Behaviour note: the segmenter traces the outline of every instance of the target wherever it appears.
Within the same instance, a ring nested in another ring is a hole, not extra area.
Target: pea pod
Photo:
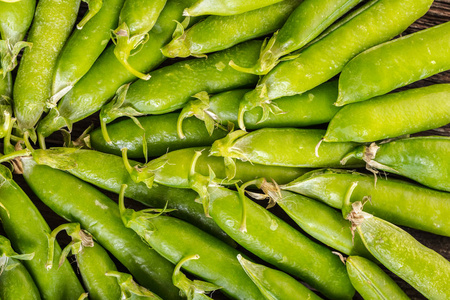
[[[280,63],[260,80],[255,90],[248,93],[241,102],[240,111],[240,129],[245,129],[242,119],[244,112],[260,105],[270,106],[270,101],[285,96],[303,93],[330,79],[341,71],[347,62],[359,53],[382,42],[389,40],[406,29],[412,23],[426,13],[433,1],[429,0],[394,0],[377,0],[369,2],[348,20],[302,51],[298,58]]]
[[[211,16],[193,26],[187,30],[180,23],[174,33],[172,41],[161,49],[162,53],[166,56],[171,58],[176,57],[203,56],[207,53],[223,50],[245,41],[263,36],[273,32],[282,26],[292,11],[297,7],[301,0],[286,0],[275,4],[241,14],[229,16]]]
[[[23,260],[29,260],[34,257],[34,253],[21,255],[15,252],[12,248],[10,242],[7,238],[0,236],[0,298],[4,300],[9,300],[24,299],[37,300],[41,299],[40,294],[32,278],[27,270],[20,261]]]
[[[252,262],[239,255],[238,254],[238,259],[242,267],[243,267],[247,274],[258,287],[265,298],[271,300],[271,299],[276,300],[291,299],[294,297],[298,299],[306,299],[317,300],[322,298],[319,297],[292,277],[280,271],[258,264]]]
[[[119,87],[138,78],[123,67],[114,55],[114,48],[113,46],[106,49],[90,69],[76,85],[59,101],[58,106],[51,109],[48,115],[40,121],[37,131],[41,137],[45,137],[65,126],[71,128],[73,123],[79,121],[96,112],[111,98],[112,98]],[[168,42],[175,27],[173,20],[180,20],[184,4],[192,3],[193,0],[169,0],[162,12],[156,24],[155,30],[149,32],[149,42],[143,45],[142,49],[135,55],[130,58],[130,64],[136,69],[145,73],[159,65],[165,59],[161,53],[160,48]]]
[[[35,194],[50,208],[68,221],[80,223],[83,228],[87,230],[114,256],[131,272],[139,283],[150,288],[166,299],[179,299],[178,290],[172,285],[171,278],[174,266],[141,241],[139,237],[123,225],[118,207],[116,203],[88,184],[67,173],[45,166],[37,165],[32,158],[26,157],[22,159],[24,171],[24,178]]]
[[[256,64],[249,68],[237,68],[240,70],[251,73],[261,75],[265,75],[279,63],[281,57],[289,54],[301,48],[309,43],[334,22],[360,2],[362,0],[341,0],[337,1],[323,0],[319,1],[315,0],[305,0],[297,7],[280,30],[275,33],[263,47],[259,58]],[[286,57],[287,61],[293,57]]]
[[[21,130],[33,132],[36,124],[44,111],[47,110],[46,104],[51,95],[51,88],[52,78],[57,58],[72,29],[75,22],[81,0],[67,1],[43,0],[38,3],[32,26],[28,35],[28,42],[33,43],[33,47],[25,49],[17,74],[14,86],[14,112],[18,121],[18,125]]]
[[[12,90],[12,75],[8,71],[4,77],[0,74],[0,128],[0,139],[6,136],[9,128],[11,124],[12,112],[11,102]]]
[[[100,5],[101,7],[96,14],[89,19],[89,21],[80,28],[78,23],[77,28],[69,38],[58,58],[53,76],[52,89],[52,97],[51,101],[55,103],[63,97],[89,70],[106,47],[110,36],[110,30],[117,26],[117,19],[124,0],[97,0],[89,3],[89,12],[84,16],[88,18],[93,9]]]
[[[133,68],[128,61],[132,51],[134,50],[139,51],[138,48],[147,42],[149,38],[148,32],[153,28],[158,18],[166,3],[166,0],[157,0],[153,1],[139,0],[125,0],[125,2],[119,16],[119,27],[113,31],[113,39],[115,44],[114,53],[119,62],[131,73],[135,76],[147,81],[151,77],[144,74]]]
[[[360,201],[353,204],[353,210],[348,217],[353,223],[358,233],[361,237],[368,250],[387,268],[395,274],[407,282],[429,299],[446,299],[450,298],[450,291],[448,288],[448,282],[450,282],[450,262],[433,250],[426,247],[420,243],[412,236],[400,228],[388,222],[361,211],[362,205]]]
[[[100,122],[108,123],[122,116],[137,116],[147,114],[162,114],[182,108],[190,99],[194,95],[200,92],[216,93],[231,89],[248,86],[257,82],[257,76],[236,71],[227,64],[231,60],[239,61],[242,65],[247,65],[255,61],[261,46],[261,41],[250,41],[235,46],[231,48],[211,55],[206,59],[195,59],[179,62],[151,72],[152,80],[148,81],[139,80],[119,92],[118,96],[102,108],[100,115]],[[176,86],[172,83],[176,81]]]
[[[282,1],[283,0],[264,0],[255,2],[251,1],[247,2],[234,0],[230,1],[212,0],[198,0],[190,7],[185,9],[183,15],[188,16],[213,15],[234,15],[257,9],[263,7]]]
[[[4,166],[0,164],[0,205],[0,217],[2,221],[3,228],[10,240],[14,248],[20,253],[34,253],[33,259],[22,261],[32,277],[41,293],[42,298],[47,299],[77,299],[84,292],[79,281],[69,263],[66,260],[59,269],[46,270],[45,265],[48,251],[47,234],[51,233],[49,227],[40,213],[28,197],[13,180],[10,170]],[[55,251],[56,255],[60,255],[61,251],[60,246],[55,244]]]
[[[324,137],[324,141],[329,142],[344,142],[351,141],[363,143],[415,133],[440,127],[448,124],[450,117],[450,84],[437,84],[431,86],[420,88],[407,90],[402,92],[379,96],[367,101],[346,106],[336,113],[329,125],[326,133]],[[385,126],[378,121],[383,119],[389,119]]]
[[[408,300],[409,298],[394,281],[394,280],[385,273],[381,268],[371,261],[359,256],[349,256],[346,260],[346,267],[352,284],[361,296],[365,299],[383,300],[388,299]]]
[[[450,190],[450,183],[448,179],[450,175],[450,163],[447,161],[450,156],[450,137],[429,136],[427,137],[416,137],[397,140],[382,144],[377,145],[373,143],[369,146],[361,146],[352,151],[343,159],[342,163],[346,163],[348,159],[357,158],[366,161],[366,167],[376,173],[376,170],[381,170],[407,177],[429,187],[449,192]]]
[[[395,89],[444,71],[450,69],[450,21],[443,24],[399,38],[372,48],[360,54],[353,59],[345,66],[339,79],[339,97],[335,105],[340,106],[355,102],[362,101],[381,95],[385,94]]]

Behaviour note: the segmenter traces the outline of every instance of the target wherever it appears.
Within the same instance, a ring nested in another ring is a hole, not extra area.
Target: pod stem
[[[114,277],[116,278],[121,290],[121,299],[134,299],[133,295],[156,300],[162,300],[160,297],[143,287],[139,285],[134,281],[132,276],[129,274],[116,271],[109,271],[104,274],[107,276]]]
[[[88,4],[88,11],[82,19],[77,25],[77,29],[80,30],[84,27],[84,25],[96,15],[100,10],[102,8],[103,2],[102,0],[81,0],[84,2]]]
[[[9,259],[26,260],[32,260],[35,254],[34,252],[27,254],[19,254],[14,251],[9,240],[6,238],[2,236],[0,236],[0,277],[4,270],[8,271],[12,269],[18,264],[9,262]]]
[[[189,176],[189,184],[191,188],[199,194],[200,200],[203,205],[205,216],[210,217],[209,211],[209,207],[210,197],[208,190],[209,185],[211,184],[215,177],[215,174],[212,169],[208,165],[210,174],[209,178],[203,175],[202,175],[195,171],[196,165],[199,158],[202,154],[203,149],[202,151],[196,151],[191,161]]]
[[[23,41],[18,42],[13,45],[11,45],[10,41],[6,40],[0,40],[0,58],[1,62],[0,64],[2,68],[3,78],[5,78],[6,74],[14,69],[17,65],[17,57],[22,49],[26,47],[32,47],[32,43]]]
[[[170,58],[181,57],[187,57],[191,55],[191,52],[188,46],[185,42],[186,36],[186,29],[189,24],[190,17],[186,17],[182,23],[175,20],[174,21],[177,25],[172,36],[172,40],[168,44],[161,48],[161,51],[163,55]]]

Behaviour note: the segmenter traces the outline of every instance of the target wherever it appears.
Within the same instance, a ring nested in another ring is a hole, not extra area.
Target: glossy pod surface
[[[349,280],[344,266],[336,255],[332,254],[330,250],[325,247],[315,243],[283,221],[259,205],[245,197],[240,199],[238,193],[221,187],[210,186],[207,190],[210,194],[209,213],[219,226],[233,238],[239,244],[254,254],[284,271],[301,279],[331,299],[351,299],[354,291]],[[246,231],[241,231],[242,211],[242,204],[246,208]]]
[[[401,136],[407,134],[411,134],[447,125],[450,121],[450,84],[439,84],[376,97],[366,101],[345,106],[334,116],[329,125],[326,133],[324,137],[324,142],[344,142],[351,141],[363,143]],[[379,122],[384,119],[390,122],[382,123]]]
[[[126,0],[124,4],[120,13],[119,24],[126,23],[130,31],[131,35],[140,34],[145,33],[151,30],[155,24],[160,14],[166,3],[166,0],[147,1],[145,0]]]
[[[5,40],[9,40],[10,44],[13,45],[20,41],[24,38],[27,31],[31,24],[34,14],[36,4],[36,0],[21,0],[21,1],[10,3],[0,1],[0,33],[1,39]]]
[[[339,97],[337,101],[337,105],[343,105],[355,102],[362,101],[387,93],[395,89],[444,71],[450,69],[450,21],[443,24],[414,33],[374,47],[360,54],[349,62],[343,69],[339,79]]]
[[[198,0],[195,4],[188,8],[184,11],[183,15],[188,16],[211,15],[234,15],[257,9],[263,7],[282,1],[283,0],[272,0],[250,1],[244,2],[246,1],[231,0],[227,1],[215,0]]]
[[[400,288],[393,279],[388,276],[380,267],[373,262],[362,257],[354,256],[349,256],[346,260],[346,267],[352,284],[361,296],[365,299],[382,300],[389,299],[408,300],[409,298]]]
[[[65,261],[63,265],[58,269],[46,270],[45,265],[48,253],[48,241],[47,236],[51,231],[43,217],[28,197],[12,179],[11,173],[5,166],[1,165],[0,168],[1,175],[0,200],[1,205],[8,210],[0,209],[0,217],[2,221],[2,226],[10,240],[15,250],[21,253],[34,253],[33,259],[24,261],[23,262],[33,278],[44,299],[71,299],[75,300],[84,292],[82,287],[68,261]],[[55,255],[59,256],[61,252],[59,245],[55,245]]]
[[[309,173],[288,184],[281,187],[282,189],[292,191],[321,201],[335,208],[340,209],[344,208],[344,199],[353,182],[358,183],[351,195],[350,202],[359,201],[365,196],[371,196],[371,201],[365,204],[364,210],[379,217],[399,225],[406,226],[445,236],[450,236],[450,219],[446,216],[450,215],[450,208],[448,204],[450,200],[450,194],[429,189],[419,185],[396,179],[379,176],[375,185],[374,177],[356,172],[340,170],[317,170]]]
[[[71,222],[78,222],[83,228],[87,230],[131,272],[139,283],[150,288],[166,299],[179,299],[178,291],[172,284],[171,278],[174,266],[146,245],[132,230],[125,228],[122,222],[117,204],[100,192],[88,184],[67,173],[45,166],[38,165],[30,158],[23,158],[24,178],[31,188],[42,201],[58,214]],[[60,179],[56,182],[54,178]]]

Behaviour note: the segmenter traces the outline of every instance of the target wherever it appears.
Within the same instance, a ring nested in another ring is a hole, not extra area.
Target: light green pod
[[[299,4],[303,0],[286,0],[275,4],[241,14],[230,16],[211,16],[187,29],[180,24],[174,33],[174,39],[160,50],[166,57],[172,57],[203,56],[207,53],[223,50],[245,41],[263,36],[273,32],[282,26],[290,14]]]
[[[410,299],[400,288],[391,277],[390,277],[377,265],[373,262],[362,257],[355,256],[351,256],[346,259],[346,265],[350,280],[357,291],[364,299],[371,300],[386,300],[391,299],[402,300],[406,300]]]
[[[397,137],[407,134],[411,134],[440,127],[449,123],[450,119],[450,84],[437,84],[431,86],[407,90],[402,92],[379,96],[370,100],[345,106],[331,120],[324,138],[324,142],[346,142],[350,141],[362,143]],[[390,120],[387,122],[382,122],[379,120]]]
[[[252,1],[230,0],[198,0],[197,2],[188,8],[185,9],[183,15],[188,16],[213,15],[234,15],[239,14],[274,4],[283,0],[266,0]]]
[[[350,61],[343,69],[339,79],[339,97],[335,105],[340,106],[355,102],[362,101],[387,93],[395,89],[450,69],[450,21],[446,23],[417,32],[374,47],[360,54]]]

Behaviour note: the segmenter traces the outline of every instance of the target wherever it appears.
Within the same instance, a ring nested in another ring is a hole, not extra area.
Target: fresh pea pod
[[[119,62],[131,73],[137,77],[147,81],[151,77],[142,73],[132,67],[128,60],[133,50],[139,51],[139,48],[149,40],[148,32],[152,29],[165,5],[167,0],[156,0],[152,1],[142,0],[125,0],[125,2],[119,16],[119,27],[112,32],[113,36],[113,40],[115,44],[114,53]]]
[[[284,271],[299,278],[331,299],[351,299],[354,292],[344,266],[336,255],[324,246],[317,244],[265,209],[244,196],[241,188],[238,193],[216,185],[210,185],[207,189],[210,195],[209,212],[214,221],[239,244],[262,259]]]
[[[240,14],[280,2],[281,0],[271,0],[249,1],[243,1],[233,0],[229,1],[217,0],[198,0],[197,2],[184,10],[183,15],[188,16],[213,15],[233,15]]]
[[[405,231],[398,227],[390,223],[362,211],[362,206],[361,202],[354,202],[352,212],[348,215],[349,220],[353,222],[355,228],[369,251],[387,268],[395,274],[407,282],[429,299],[450,299],[450,291],[447,286],[450,281],[450,262],[434,251],[421,244],[413,237]]]
[[[166,299],[180,299],[178,291],[173,285],[171,279],[174,266],[145,244],[132,230],[125,228],[120,217],[119,209],[116,203],[90,185],[67,173],[45,166],[37,165],[31,157],[24,157],[22,161],[24,172],[24,177],[27,183],[38,197],[55,212],[70,222],[76,222],[91,233],[97,240],[131,272],[140,284],[153,290]]]
[[[0,299],[5,300],[13,300],[22,299],[39,300],[41,299],[40,294],[32,278],[27,270],[20,261],[23,260],[29,260],[34,257],[34,253],[28,254],[18,254],[12,249],[10,241],[6,238],[0,235]]]
[[[349,202],[353,202],[369,195],[371,196],[371,201],[365,204],[365,210],[370,213],[393,223],[445,236],[450,236],[450,221],[447,216],[450,215],[450,208],[448,204],[450,200],[450,194],[433,190],[411,183],[392,178],[379,177],[375,184],[374,177],[353,171],[328,169],[311,171],[292,182],[279,187],[283,190],[289,190],[323,202],[337,209],[345,208],[345,200],[351,187],[355,182]]]
[[[275,33],[263,47],[259,59],[255,65],[249,68],[245,68],[237,67],[237,69],[242,71],[260,75],[265,75],[277,65],[281,61],[280,58],[302,48],[315,38],[335,21],[363,0],[305,0],[297,7],[280,30]],[[285,58],[288,60],[296,56]]]
[[[299,4],[302,0],[287,0],[268,6],[241,14],[230,16],[211,16],[193,26],[187,30],[180,23],[174,33],[172,41],[161,49],[162,53],[166,56],[172,58],[176,57],[203,56],[207,53],[223,50],[231,47],[239,43],[266,35],[273,32],[282,26],[290,14]]]
[[[138,78],[123,67],[114,55],[114,47],[112,46],[106,49],[82,79],[59,101],[58,106],[50,110],[49,114],[45,118],[40,121],[37,131],[41,137],[45,137],[65,126],[71,128],[73,123],[79,121],[96,112],[111,98],[112,98],[119,87]],[[136,69],[142,72],[147,72],[161,63],[165,58],[161,53],[160,48],[170,40],[172,33],[176,26],[173,20],[180,20],[182,17],[182,11],[185,4],[192,3],[193,0],[169,0],[161,13],[153,31],[149,32],[149,42],[144,44],[141,50],[130,58],[130,64]]]
[[[248,93],[241,102],[240,111],[240,129],[245,129],[242,119],[244,112],[258,106],[270,106],[270,101],[285,96],[303,93],[330,79],[341,71],[347,62],[359,53],[382,42],[389,40],[406,29],[412,23],[426,13],[433,1],[429,0],[377,0],[366,3],[359,12],[346,22],[342,24],[302,51],[298,58],[280,63],[260,80],[255,90]]]
[[[53,76],[52,89],[52,97],[51,101],[55,103],[65,95],[89,70],[106,47],[110,37],[110,30],[117,26],[117,19],[124,0],[97,0],[89,2],[89,11],[84,18],[89,17],[89,21],[80,28],[79,24],[66,43],[58,58]],[[96,14],[91,17],[92,11],[101,6]]]
[[[12,82],[12,76],[10,72],[9,72],[4,75],[0,73],[0,138],[4,138],[7,134],[12,121],[12,109],[11,105],[12,87],[13,83]],[[1,68],[0,72],[1,73]]]
[[[346,142],[351,141],[363,143],[401,136],[407,134],[411,134],[443,126],[449,123],[450,119],[450,84],[437,84],[431,86],[408,90],[401,92],[376,97],[370,100],[345,106],[331,120],[324,138],[324,142]],[[389,122],[379,124],[382,119],[388,119]]]
[[[42,0],[38,3],[33,23],[28,36],[28,42],[33,43],[33,47],[25,49],[17,74],[14,86],[14,112],[17,119],[19,128],[24,131],[31,131],[31,136],[35,126],[42,114],[47,109],[46,104],[51,96],[51,90],[52,78],[57,58],[72,29],[75,22],[79,7],[80,0],[65,1],[49,0]]]
[[[373,262],[365,258],[357,256],[350,256],[345,260],[348,273],[352,284],[361,296],[365,299],[383,300],[390,299],[406,300],[410,299],[400,288],[391,277],[390,277],[377,265]]]
[[[243,73],[235,70],[228,65],[230,60],[238,61],[244,65],[249,65],[255,61],[261,46],[261,41],[252,40],[235,46],[226,50],[212,54],[207,59],[199,58],[178,62],[151,72],[152,80],[148,81],[140,80],[121,90],[116,98],[101,109],[100,116],[100,122],[108,123],[121,116],[137,116],[147,114],[162,114],[182,108],[190,99],[194,95],[200,92],[215,93],[255,84],[258,79],[256,75]]]
[[[375,173],[380,170],[404,176],[414,180],[426,186],[440,190],[450,192],[450,164],[448,160],[450,156],[450,137],[429,136],[427,137],[418,137],[395,140],[387,143],[381,143],[377,145],[373,143],[369,146],[359,146],[345,157],[342,162],[344,164],[350,159],[357,158],[365,161],[367,168]]]
[[[238,259],[241,265],[248,275],[257,286],[266,299],[273,300],[287,300],[295,298],[298,299],[304,299],[317,300],[322,299],[315,294],[295,279],[283,272],[258,264],[252,262],[239,255],[238,254]]]
[[[77,299],[84,292],[80,283],[68,261],[65,261],[59,269],[47,270],[45,267],[45,262],[47,258],[48,248],[47,236],[50,232],[50,229],[43,217],[28,197],[13,180],[11,172],[7,167],[0,165],[0,217],[2,221],[2,225],[14,248],[20,253],[34,253],[33,259],[24,261],[23,262],[36,284],[41,293],[42,298],[59,300],[60,299]],[[61,251],[59,245],[55,244],[55,251],[56,255],[60,255]]]
[[[343,69],[339,79],[339,97],[335,105],[340,106],[373,98],[373,97],[385,94],[395,89],[450,69],[450,21],[443,24],[399,38],[372,48],[360,54],[350,61]]]

